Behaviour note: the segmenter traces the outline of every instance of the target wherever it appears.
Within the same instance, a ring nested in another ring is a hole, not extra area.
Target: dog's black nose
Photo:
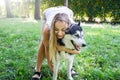
[[[82,47],[85,47],[86,45],[87,44],[82,44]]]

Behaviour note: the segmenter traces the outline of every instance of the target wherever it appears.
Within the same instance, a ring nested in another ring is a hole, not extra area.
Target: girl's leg
[[[42,40],[38,50],[37,60],[36,67],[35,71],[38,72],[40,72],[43,60],[44,60],[45,56],[45,48]]]
[[[41,34],[42,32],[41,37],[42,35],[41,40],[38,51],[37,59],[35,71],[38,72],[40,72],[43,60],[44,60],[45,56],[45,49],[43,37],[44,35],[43,36],[44,31],[45,23],[42,28]]]
[[[38,51],[37,60],[36,64],[35,73],[32,77],[32,80],[36,79],[40,79],[41,77],[40,71],[41,69],[42,63],[45,57],[45,48],[42,41],[41,41]],[[37,75],[37,73],[38,73],[38,74]]]

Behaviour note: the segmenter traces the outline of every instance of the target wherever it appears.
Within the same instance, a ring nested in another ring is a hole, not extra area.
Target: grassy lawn
[[[35,65],[37,52],[40,40],[41,28],[40,21],[36,21],[24,19],[0,19],[0,80],[30,80],[31,77],[34,71],[34,67]],[[75,69],[79,74],[80,75],[74,79],[77,80],[119,80],[120,78],[120,25],[114,27],[110,25],[106,24],[99,25],[92,24],[94,25],[83,25],[84,30],[85,34],[85,39],[87,43],[87,47],[83,48],[80,54],[76,55],[74,62],[74,65]],[[51,77],[51,73],[47,65],[46,59],[43,64],[42,69],[43,76],[42,80],[52,80]],[[65,63],[64,63],[62,64],[61,64],[59,76],[58,75],[59,80],[67,80],[66,75],[66,70]]]

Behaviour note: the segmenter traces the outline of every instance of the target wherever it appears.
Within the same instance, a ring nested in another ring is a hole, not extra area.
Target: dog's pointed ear
[[[79,27],[80,25],[80,20],[78,23]]]
[[[70,34],[70,30],[66,30],[65,33],[66,34]]]

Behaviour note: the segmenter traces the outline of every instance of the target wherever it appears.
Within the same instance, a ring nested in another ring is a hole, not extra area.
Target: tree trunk
[[[10,4],[10,0],[5,0],[6,12],[6,17],[8,18],[12,18],[13,16],[11,12]]]
[[[65,0],[64,4],[67,8],[68,6],[68,0]]]
[[[40,18],[40,0],[35,0],[35,7],[34,18],[37,20],[41,19]]]

